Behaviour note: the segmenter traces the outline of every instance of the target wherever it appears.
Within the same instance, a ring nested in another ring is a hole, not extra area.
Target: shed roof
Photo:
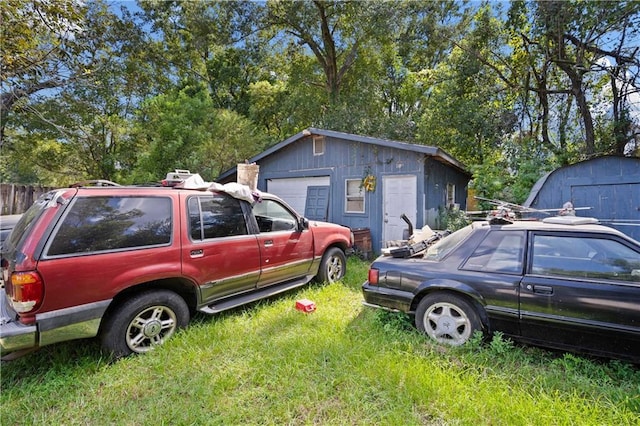
[[[566,166],[560,167],[552,171],[547,173],[538,180],[534,185],[527,199],[522,205],[526,207],[531,207],[536,200],[540,192],[546,183],[552,176],[565,170],[581,166],[588,163],[597,163],[605,161],[609,161],[612,159],[622,162],[636,162],[640,163],[640,159],[636,157],[627,157],[612,155],[604,155],[602,156],[596,157],[577,162]]]
[[[248,160],[249,163],[256,162],[280,150],[289,145],[309,136],[316,135],[336,138],[359,142],[367,144],[405,150],[420,153],[432,157],[436,160],[457,169],[470,177],[471,173],[467,171],[464,165],[446,152],[436,147],[426,145],[412,144],[404,142],[358,135],[336,131],[313,128],[310,127],[269,148]],[[220,174],[219,179],[223,179],[236,173],[236,166]]]

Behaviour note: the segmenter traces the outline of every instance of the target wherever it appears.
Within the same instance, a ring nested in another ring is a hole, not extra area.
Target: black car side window
[[[207,239],[241,235],[247,235],[247,228],[245,218],[239,200],[222,193],[216,193],[211,196],[203,196],[191,197],[188,202],[190,229],[190,235],[192,240],[202,240]]]
[[[506,231],[496,230],[489,233],[465,263],[462,269],[478,271],[494,272],[515,273],[522,273],[524,247],[525,241],[525,235],[523,231]]]
[[[640,253],[615,240],[593,237],[573,237],[554,235],[534,235],[531,272],[540,275],[558,275],[579,278],[609,279],[636,282],[640,282]]]
[[[171,240],[172,226],[171,199],[167,197],[85,197],[76,199],[57,230],[47,251],[48,256],[79,254],[131,248],[169,244]]]

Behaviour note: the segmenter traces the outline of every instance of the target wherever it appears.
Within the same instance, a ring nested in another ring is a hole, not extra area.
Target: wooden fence
[[[6,184],[2,184],[0,184],[0,214],[3,215],[20,214],[25,212],[39,196],[53,188],[28,185]]]

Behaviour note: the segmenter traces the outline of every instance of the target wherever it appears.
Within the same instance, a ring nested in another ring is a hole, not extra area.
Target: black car
[[[20,213],[15,215],[4,215],[0,216],[0,246],[8,236],[19,220],[22,216]]]
[[[492,224],[488,222],[475,222],[430,246],[423,256],[405,259],[382,255],[372,263],[363,290],[365,305],[414,315],[416,328],[439,342],[454,345],[464,344],[476,330],[487,334],[498,331],[515,340],[541,346],[627,360],[640,364],[640,243],[614,229],[597,224],[595,219],[565,216],[537,221],[516,221],[510,224]]]
[[[2,251],[2,247],[6,238],[7,238],[21,217],[21,214],[17,214],[15,215],[0,215],[0,252]],[[0,288],[4,288],[4,277],[0,273]]]

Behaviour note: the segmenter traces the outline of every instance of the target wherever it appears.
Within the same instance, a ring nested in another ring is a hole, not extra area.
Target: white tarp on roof
[[[247,202],[252,203],[260,198],[260,192],[250,190],[249,186],[233,182],[225,184],[220,184],[216,182],[205,182],[199,174],[193,174],[186,179],[181,183],[175,186],[177,188],[199,190],[208,190],[214,192],[224,192],[235,198],[247,201]]]

